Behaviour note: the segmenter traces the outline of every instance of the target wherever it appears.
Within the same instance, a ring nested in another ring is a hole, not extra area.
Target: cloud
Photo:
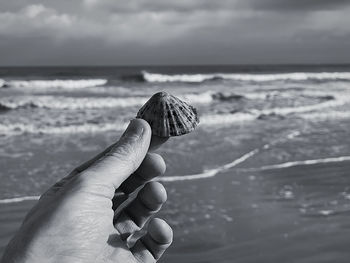
[[[264,10],[284,12],[308,12],[324,10],[338,9],[344,6],[349,6],[349,0],[330,0],[332,1],[326,0],[246,0],[245,3],[253,9]]]
[[[350,59],[344,43],[350,42],[350,15],[350,3],[346,0],[216,0],[179,0],[175,1],[163,0],[131,0],[125,1],[97,0],[58,1],[50,0],[14,0],[10,1],[0,0],[0,49],[1,63],[39,63],[66,63],[70,64],[93,63],[103,64],[138,63],[164,63],[168,61],[181,64],[212,63],[246,63],[279,61],[299,61],[330,60]],[[45,54],[38,62],[37,54]]]
[[[42,29],[43,30],[52,30],[64,30],[69,27],[73,23],[74,17],[64,13],[60,14],[51,8],[47,8],[41,4],[37,4],[33,5],[29,5],[21,9],[17,12],[6,12],[0,13],[0,34],[5,35],[23,35],[30,34],[34,32],[39,33],[43,33]]]

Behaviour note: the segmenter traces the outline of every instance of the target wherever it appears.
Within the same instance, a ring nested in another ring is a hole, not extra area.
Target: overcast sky
[[[171,0],[7,0],[0,0],[0,65],[118,65],[153,64],[237,64],[282,63],[350,63],[350,0]]]

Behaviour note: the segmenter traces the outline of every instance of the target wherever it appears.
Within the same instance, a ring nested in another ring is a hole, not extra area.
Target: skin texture
[[[6,249],[1,263],[18,262],[67,262],[121,262],[125,263],[134,262],[156,262],[172,242],[172,230],[166,222],[160,219],[151,217],[160,210],[167,197],[164,187],[159,182],[148,182],[165,172],[165,163],[160,155],[149,152],[151,142],[151,130],[147,122],[140,119],[131,121],[128,128],[118,142],[109,147],[103,152],[74,170],[69,175],[58,182],[43,194],[38,202],[27,215],[21,227]],[[140,237],[138,230],[145,234]]]

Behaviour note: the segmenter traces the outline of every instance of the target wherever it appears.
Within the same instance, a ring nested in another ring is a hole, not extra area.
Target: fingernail
[[[132,135],[136,136],[135,135],[141,136],[143,133],[143,126],[138,124],[138,123],[137,119],[132,119],[129,124],[126,130],[122,136],[123,137]]]

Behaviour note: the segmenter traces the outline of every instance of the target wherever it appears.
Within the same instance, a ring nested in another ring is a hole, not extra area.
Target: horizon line
[[[348,63],[258,63],[254,64],[250,63],[230,64],[227,63],[223,64],[135,64],[127,65],[129,64],[103,65],[104,64],[96,65],[57,65],[52,65],[54,64],[48,65],[0,65],[0,68],[17,68],[32,67],[41,68],[48,67],[46,68],[53,67],[84,67],[88,68],[99,67],[205,67],[209,66],[213,67],[218,66],[231,66],[235,67],[240,66],[248,66],[246,67],[253,66],[350,66],[350,62]]]

